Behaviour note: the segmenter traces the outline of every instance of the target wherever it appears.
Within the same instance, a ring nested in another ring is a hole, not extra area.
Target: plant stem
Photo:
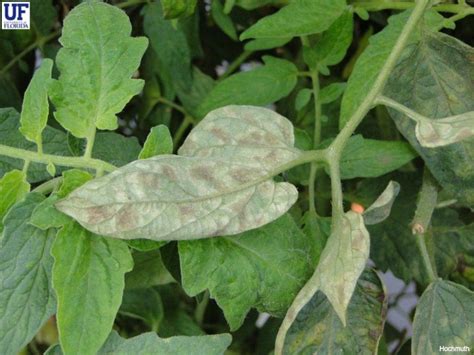
[[[438,203],[437,204],[435,208],[438,209],[440,209],[448,207],[453,205],[457,203],[459,201],[456,199],[451,199],[443,201],[442,201]]]
[[[232,62],[229,65],[227,69],[218,79],[218,81],[220,81],[226,78],[236,70],[237,70],[244,61],[252,54],[253,54],[253,51],[244,51]]]
[[[45,195],[52,192],[53,191],[57,188],[62,181],[64,179],[61,177],[56,177],[56,178],[49,180],[46,182],[38,186],[32,191],[36,192],[41,193]]]
[[[91,158],[92,154],[92,152],[95,140],[96,130],[95,126],[94,126],[90,134],[87,138],[87,142],[84,154],[84,158],[88,159]]]
[[[417,206],[414,218],[412,222],[412,231],[416,238],[416,242],[422,256],[422,260],[431,283],[437,279],[436,269],[430,258],[426,244],[425,238],[431,219],[433,212],[436,207],[438,194],[438,186],[428,169],[425,168],[423,176],[423,183],[418,197]]]
[[[64,166],[97,170],[112,171],[117,168],[113,165],[101,160],[91,158],[79,157],[70,157],[45,154],[40,154],[36,152],[13,147],[7,146],[0,144],[0,155],[8,156],[8,157],[20,159],[38,163],[47,164],[52,163],[59,166]]]
[[[311,78],[313,86],[314,110],[315,108],[315,120],[313,136],[313,148],[316,148],[320,144],[321,140],[321,128],[322,124],[321,123],[322,109],[319,97],[320,89],[319,75],[316,69],[311,72]]]
[[[122,9],[137,5],[139,5],[147,2],[147,0],[130,0],[114,5],[117,7]]]
[[[27,174],[30,163],[30,160],[26,159],[25,158],[23,167],[22,171],[25,175]]]
[[[454,22],[458,21],[470,15],[474,15],[474,8],[472,7],[465,7],[464,10],[448,18],[447,21]]]
[[[203,295],[202,300],[198,303],[194,313],[196,321],[199,325],[202,325],[203,323],[205,312],[209,302],[210,296],[209,290],[206,290]]]
[[[415,3],[413,2],[386,1],[381,2],[375,1],[359,1],[351,4],[356,7],[361,8],[367,11],[397,10],[404,10],[409,9],[414,7]],[[439,12],[460,13],[464,11],[468,5],[464,4],[439,4],[441,5],[434,6],[433,9]]]
[[[385,63],[371,88],[363,101],[348,121],[329,148],[336,152],[336,156],[340,156],[349,138],[361,122],[372,107],[374,102],[382,91],[403,50],[406,45],[411,34],[422,17],[426,8],[431,0],[419,0],[406,23]]]
[[[317,70],[313,70],[311,73],[313,96],[314,103],[315,117],[313,137],[313,149],[317,147],[321,141],[321,113],[322,109],[319,97],[320,89],[319,74]],[[317,215],[315,204],[315,190],[316,178],[318,167],[317,163],[313,162],[310,167],[309,188],[309,210]]]
[[[437,280],[437,276],[429,255],[425,239],[425,234],[417,234],[415,238],[416,238],[416,243],[421,253],[422,259],[423,264],[427,273],[428,277],[430,283],[435,281]]]
[[[44,37],[41,37],[37,39],[31,44],[13,58],[0,70],[0,75],[2,75],[8,71],[13,65],[33,50],[54,38],[58,36],[61,32],[58,30]]]
[[[333,206],[333,216],[340,214],[343,209],[342,200],[342,186],[340,180],[340,172],[334,167],[339,162],[344,148],[350,137],[369,111],[373,106],[383,89],[404,48],[408,41],[410,35],[413,31],[422,17],[426,8],[429,4],[431,0],[421,0],[417,2],[415,7],[405,25],[375,81],[365,98],[337,136],[328,149],[330,165]]]
[[[332,208],[332,222],[333,228],[336,223],[339,223],[339,219],[344,213],[343,204],[343,200],[342,185],[340,175],[340,168],[339,157],[337,158],[331,157],[334,153],[328,150],[328,157],[330,174],[331,184]]]
[[[311,72],[307,71],[300,71],[296,74],[299,76],[303,77],[307,77],[311,78],[312,76]]]
[[[190,115],[184,107],[174,102],[163,97],[159,97],[158,99],[157,97],[157,102],[164,104],[176,110],[186,116],[194,123],[197,121],[192,115]]]
[[[408,117],[417,122],[420,122],[425,120],[429,120],[428,118],[424,116],[396,101],[385,96],[381,95],[379,95],[374,102],[374,105],[383,105],[394,109],[404,114]]]
[[[173,141],[175,147],[176,149],[179,143],[180,143],[182,138],[186,131],[193,122],[190,116],[185,116],[184,120],[182,122],[178,128],[174,136]]]

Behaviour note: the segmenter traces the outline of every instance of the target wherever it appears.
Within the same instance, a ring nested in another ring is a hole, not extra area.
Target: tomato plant
[[[217,354],[400,353],[427,354],[472,350],[474,345],[474,223],[474,91],[473,8],[468,1],[224,0],[135,0],[121,1],[31,0],[29,30],[5,29],[0,33],[0,233],[0,353],[5,354]],[[407,325],[402,327],[390,316],[409,293],[416,299],[416,310],[405,317]],[[385,282],[391,278],[405,286],[395,291]]]

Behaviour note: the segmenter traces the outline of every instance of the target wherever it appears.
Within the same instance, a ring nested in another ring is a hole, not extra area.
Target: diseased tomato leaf
[[[256,107],[245,107],[231,106],[211,112],[187,139],[180,150],[178,156],[164,155],[133,162],[101,178],[89,182],[55,205],[59,210],[74,218],[84,227],[97,234],[125,239],[180,240],[235,234],[264,225],[284,214],[298,198],[295,186],[285,182],[276,183],[272,179],[286,163],[300,156],[301,152],[294,147],[293,127],[288,120],[270,110]]]
[[[422,40],[406,49],[400,62],[394,71],[385,91],[386,96],[431,119],[432,123],[422,123],[415,132],[415,123],[400,112],[388,109],[400,131],[418,152],[437,181],[447,190],[468,205],[474,205],[474,138],[472,137],[458,141],[462,136],[464,131],[472,132],[473,122],[471,113],[474,109],[474,50],[451,36],[439,33],[435,34],[426,32]],[[429,142],[434,142],[434,147],[425,147],[423,143],[425,139]],[[428,134],[421,143],[417,137],[420,135]],[[437,146],[440,139],[449,145]],[[436,133],[439,126],[445,126],[440,132]],[[451,120],[453,124],[446,125],[446,120]],[[445,117],[461,115],[453,118]]]
[[[276,316],[283,316],[300,287],[306,282],[315,266],[317,254],[315,240],[302,233],[291,217],[287,214],[261,228],[234,236],[206,239],[195,241],[179,242],[179,250],[183,288],[189,295],[194,296],[209,288],[210,295],[224,311],[224,315],[232,330],[238,329],[242,324],[249,310],[255,308],[262,312],[267,312]]]
[[[327,298],[322,292],[318,291],[301,311],[289,331],[286,340],[283,352],[287,354],[318,353],[363,353],[367,352],[376,353],[383,331],[387,309],[388,296],[381,280],[375,271],[367,270],[361,276],[357,283],[354,294],[348,306],[347,317],[347,324],[345,328]]]

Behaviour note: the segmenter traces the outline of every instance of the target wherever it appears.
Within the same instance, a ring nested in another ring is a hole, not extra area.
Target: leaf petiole
[[[47,154],[41,154],[37,152],[27,150],[8,146],[0,144],[0,155],[8,156],[8,157],[20,159],[43,164],[47,164],[52,163],[59,166],[64,166],[80,168],[99,170],[110,172],[116,169],[114,165],[98,159],[81,157],[70,157]]]
[[[404,114],[411,119],[418,123],[418,122],[422,122],[430,119],[401,104],[394,100],[382,95],[381,95],[375,100],[374,105],[383,105],[387,107],[392,108]]]

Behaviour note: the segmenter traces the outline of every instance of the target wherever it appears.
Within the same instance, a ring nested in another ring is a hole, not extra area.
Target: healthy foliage
[[[0,35],[0,354],[9,354],[309,354],[390,354],[394,348],[398,353],[433,354],[445,346],[472,352],[474,345],[474,241],[474,66],[472,8],[470,1],[252,0],[83,0],[31,0],[31,30],[1,30]],[[386,313],[404,307],[407,294],[417,300],[416,310],[407,309],[405,323],[412,323],[412,335]],[[394,293],[389,275],[390,271],[404,286]]]

